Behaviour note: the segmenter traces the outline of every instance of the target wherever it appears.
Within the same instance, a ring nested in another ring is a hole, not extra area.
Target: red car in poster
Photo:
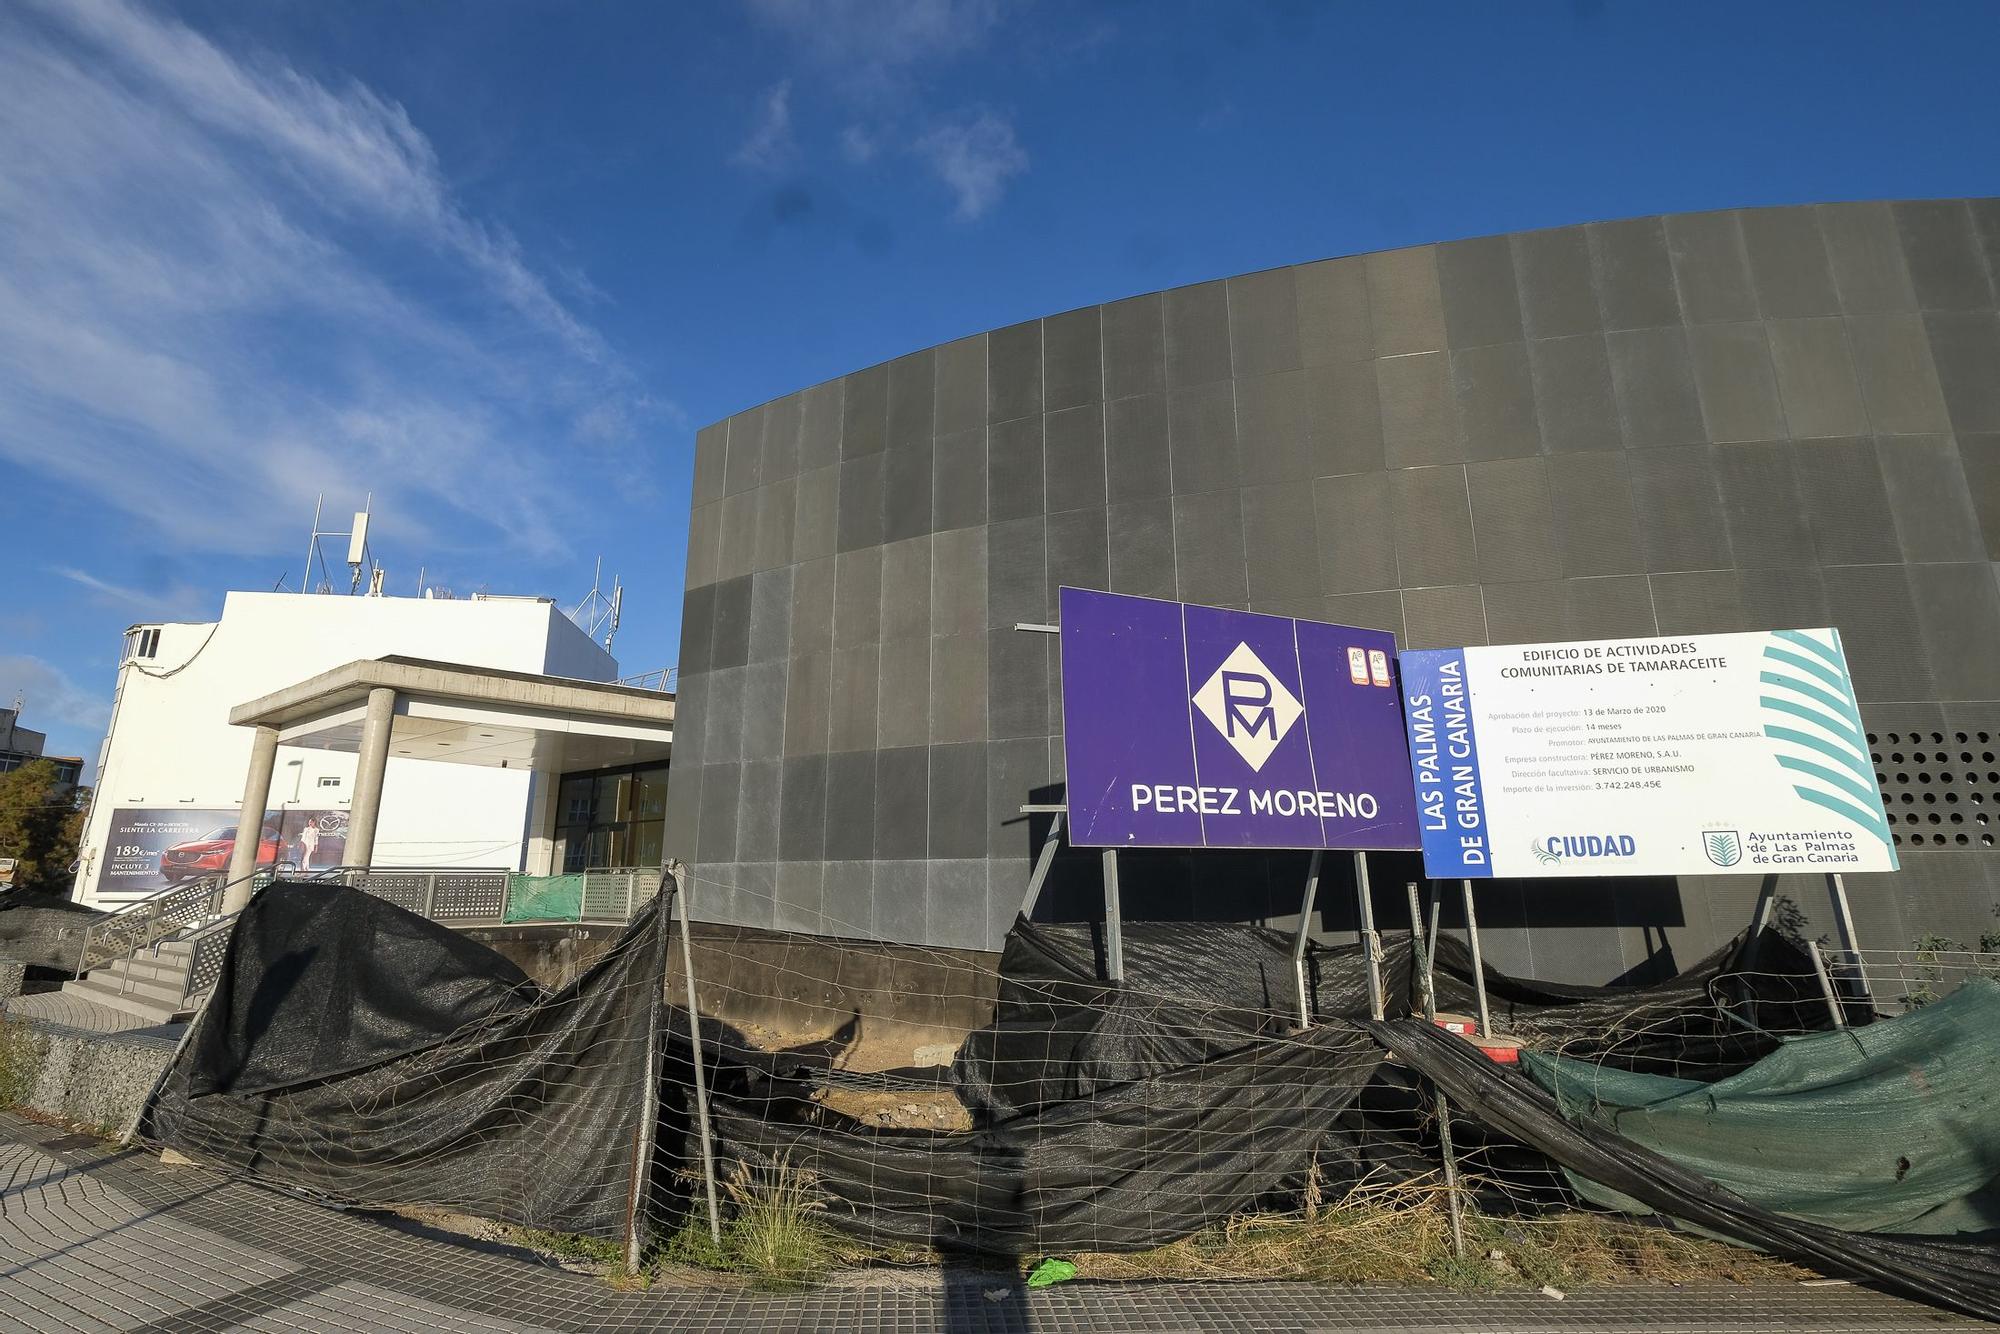
[[[161,852],[160,874],[172,884],[206,875],[226,873],[236,840],[237,826],[223,826],[211,831],[202,837],[170,846]],[[277,860],[280,849],[279,832],[267,824],[262,828],[257,860],[259,865],[269,865]]]

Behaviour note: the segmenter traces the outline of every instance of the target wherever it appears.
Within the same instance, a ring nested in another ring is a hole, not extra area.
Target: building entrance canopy
[[[675,714],[673,695],[604,683],[392,656],[351,662],[231,709],[230,723],[257,729],[243,796],[246,822],[262,818],[279,744],[358,754],[356,782],[345,848],[348,862],[364,865],[371,861],[385,769],[390,756],[552,773],[667,762],[671,755]],[[235,911],[247,899],[256,841],[238,840],[228,874]]]
[[[395,692],[388,732],[387,756],[554,773],[665,761],[671,755],[675,702],[671,694],[622,686],[400,657],[356,661],[233,708],[229,721],[236,725],[274,728],[278,744],[358,754],[363,746],[371,694],[380,688]]]

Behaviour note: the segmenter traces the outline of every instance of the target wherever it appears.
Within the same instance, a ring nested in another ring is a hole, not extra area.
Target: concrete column
[[[343,861],[349,865],[366,866],[372,863],[375,837],[380,809],[397,692],[387,686],[370,689],[364,720],[357,767],[356,788],[351,808]]]
[[[530,778],[522,868],[525,873],[533,875],[554,875],[554,834],[560,775],[532,771]]]
[[[236,913],[247,905],[252,893],[250,878],[255,871],[278,745],[277,728],[259,725],[255,730],[235,839],[225,880],[227,887],[222,905],[223,913]]]

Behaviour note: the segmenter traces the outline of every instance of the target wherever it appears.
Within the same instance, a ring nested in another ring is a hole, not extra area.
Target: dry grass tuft
[[[698,1202],[678,1232],[665,1244],[661,1258],[663,1264],[740,1275],[757,1286],[786,1289],[818,1283],[839,1265],[865,1262],[874,1257],[850,1244],[825,1223],[813,1173],[782,1161],[767,1169],[739,1165],[723,1186],[729,1204],[719,1247],[709,1233],[705,1212]]]
[[[1802,1271],[1767,1256],[1610,1215],[1570,1209],[1541,1217],[1497,1218],[1466,1209],[1466,1258],[1453,1254],[1448,1195],[1440,1181],[1397,1182],[1365,1181],[1333,1204],[1292,1214],[1237,1217],[1169,1245],[1133,1255],[1089,1254],[1075,1257],[1081,1276],[1099,1279],[1288,1279],[1347,1284],[1440,1282],[1459,1287],[1531,1286],[1730,1280],[1743,1282],[1797,1279]]]

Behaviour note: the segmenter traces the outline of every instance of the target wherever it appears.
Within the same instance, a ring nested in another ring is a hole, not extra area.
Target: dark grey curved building
[[[1971,943],[2000,921],[2000,609],[1993,559],[2000,556],[2000,199],[1828,205],[1654,217],[1482,238],[1298,265],[1085,308],[916,352],[743,412],[698,433],[668,848],[696,868],[695,911],[706,920],[896,942],[994,950],[1019,906],[1044,821],[1017,812],[1062,794],[1059,670],[1054,639],[1010,627],[1052,620],[1059,585],[1099,588],[1386,628],[1411,647],[1828,625],[1842,629],[1902,846],[1903,872],[1850,880],[1862,944],[1888,948],[1929,932]],[[1592,982],[1688,962],[1744,924],[1759,886],[1754,876],[1647,882],[1497,882],[1480,889],[1490,959],[1514,971]],[[1127,856],[1123,878],[1128,916],[1296,920],[1302,855]],[[1096,856],[1061,857],[1044,912],[1087,917],[1099,911]],[[1396,923],[1413,857],[1373,862],[1385,920]],[[1824,888],[1803,876],[1781,888],[1823,924]],[[1323,891],[1328,933],[1348,924],[1347,897]]]

